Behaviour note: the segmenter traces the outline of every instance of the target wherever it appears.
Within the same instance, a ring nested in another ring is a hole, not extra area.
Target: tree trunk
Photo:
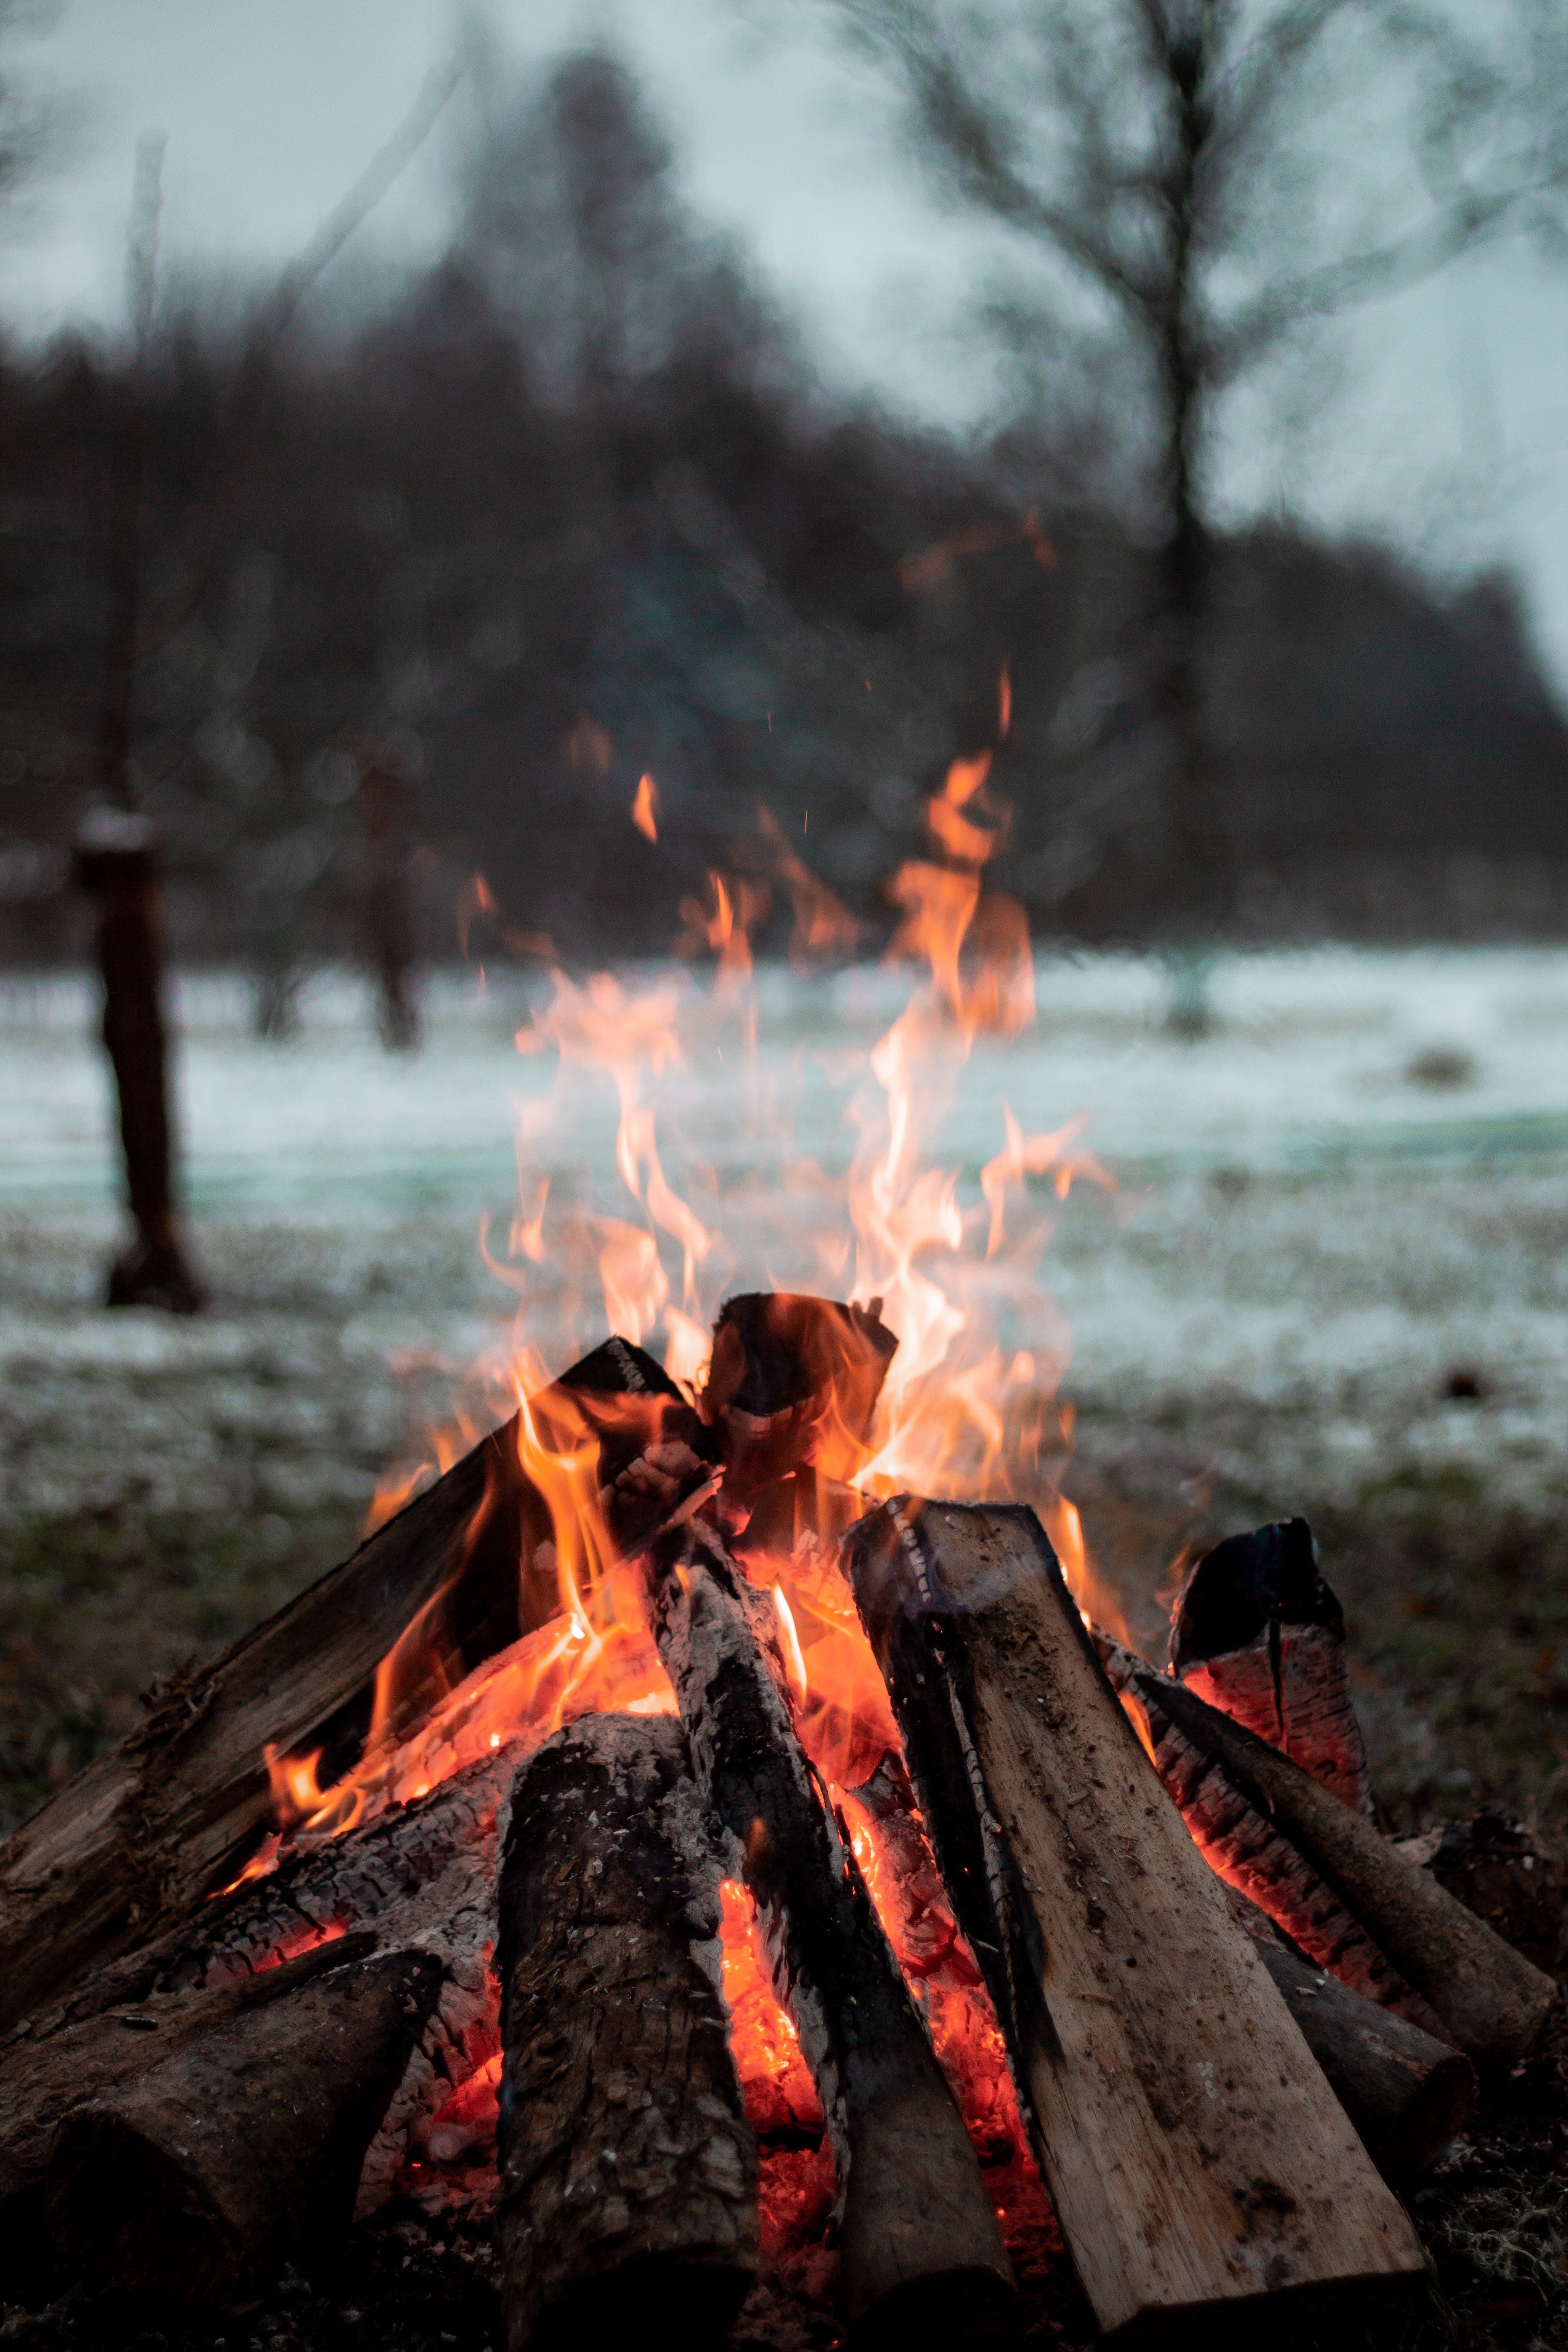
[[[850,2317],[891,2340],[910,2325],[1005,2305],[1012,2291],[1009,2266],[973,2147],[850,1851],[801,1751],[781,1692],[773,1614],[705,1529],[695,1528],[684,1557],[659,1575],[652,1600],[657,1639],[680,1706],[700,1788],[761,1911],[776,1990],[792,2015],[826,2117],[838,2172],[844,2284]]]
[[[709,1852],[679,1726],[667,1717],[584,1717],[545,1742],[516,1777],[500,1888],[498,1970],[502,1987],[501,2184],[496,2233],[510,2347],[642,2337],[713,2347],[721,2342],[756,2276],[757,2145],[744,2114],[720,1990],[718,1873]]]
[[[97,951],[104,991],[103,1039],[115,1075],[127,1199],[136,1234],[111,1268],[107,1298],[110,1306],[157,1306],[177,1313],[193,1313],[202,1305],[202,1291],[189,1267],[176,1214],[167,1073],[167,1043],[162,1003],[162,960],[154,835],[145,819],[110,809],[91,814],[82,827],[76,854],[79,877],[98,905]]]
[[[1018,1506],[963,1507],[900,1499],[864,1520],[845,1543],[855,1596],[889,1685],[922,1811],[963,1927],[988,1980],[1057,2214],[1101,2329],[1121,2340],[1171,2342],[1282,2294],[1323,2322],[1408,2290],[1425,2273],[1420,2246],[1310,2056],[1250,1943],[1230,1921],[1224,1894],[1163,1794],[1104,1675],[1035,1514]]]
[[[442,1981],[440,1963],[426,1953],[392,1952],[323,1976],[284,1999],[257,2003],[138,2076],[77,2105],[63,2116],[50,2148],[46,2189],[48,2221],[60,2254],[77,2274],[129,2294],[146,2294],[203,2308],[242,2309],[259,2299],[288,2259],[340,2235],[351,2222],[363,2157],[419,2040]]]
[[[363,774],[360,786],[367,862],[364,920],[369,958],[378,989],[378,1030],[388,1050],[409,1050],[418,1045],[420,1032],[418,1013],[409,988],[413,955],[413,919],[409,898],[407,853],[402,813],[404,787],[397,777],[374,764]]]

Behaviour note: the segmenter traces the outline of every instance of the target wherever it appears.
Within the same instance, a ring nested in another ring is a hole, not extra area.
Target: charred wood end
[[[630,2338],[718,2344],[754,2281],[758,2244],[756,2144],[743,2110],[720,1986],[718,1871],[708,1849],[680,1727],[668,1717],[586,1717],[546,1741],[516,1780],[500,1891],[498,1966],[502,1984],[501,2192],[496,2224],[510,2346],[581,2342],[584,2330],[625,2330]]]
[[[1012,2274],[972,2144],[859,1873],[799,1746],[783,1694],[774,1616],[707,1530],[694,1530],[683,1564],[663,1576],[653,1606],[658,1644],[679,1704],[702,1796],[760,1909],[777,1994],[792,2015],[827,2120],[839,2177],[844,2285],[851,2319],[872,2328],[886,2297],[926,2298],[932,2311],[952,2298],[996,2312],[1011,2302]]]
[[[1285,1752],[1356,1811],[1372,1819],[1372,1790],[1364,1744],[1349,1690],[1342,1610],[1319,1570],[1316,1547],[1308,1521],[1299,1517],[1226,1539],[1205,1554],[1194,1568],[1174,1604],[1170,1642],[1171,1669],[1205,1699]]]

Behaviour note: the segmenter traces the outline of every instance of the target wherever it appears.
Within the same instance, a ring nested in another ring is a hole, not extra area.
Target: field
[[[978,1171],[1003,1141],[1002,1100],[1031,1131],[1087,1113],[1082,1138],[1115,1181],[1036,1188],[1028,1213],[1049,1228],[1032,1274],[1013,1260],[981,1286],[1007,1344],[1060,1359],[1075,1429],[1058,1473],[1150,1654],[1181,1547],[1267,1517],[1306,1512],[1347,1610],[1381,1799],[1391,1824],[1415,1826],[1499,1801],[1562,1831],[1568,1790],[1568,953],[1325,952],[1230,959],[1215,972],[1213,1032],[1191,1044],[1165,1033],[1160,970],[1132,958],[1041,962],[1038,1021],[1019,1041],[978,1046],[935,1143],[974,1235],[984,1232]],[[475,1365],[504,1349],[515,1313],[550,1365],[603,1329],[603,1301],[570,1264],[508,1258],[520,1103],[531,1124],[530,1185],[597,1217],[637,1215],[614,1171],[615,1090],[604,1075],[514,1050],[512,1034],[549,992],[433,976],[420,1053],[383,1055],[357,987],[327,978],[307,995],[295,1041],[256,1042],[237,982],[191,978],[179,988],[179,1088],[194,1230],[212,1305],[189,1323],[97,1304],[116,1224],[109,1104],[85,980],[8,981],[0,993],[0,1810],[8,1825],[132,1720],[150,1679],[251,1622],[351,1547],[384,1465],[420,1458],[428,1425],[460,1394],[483,1413]],[[828,1289],[845,1229],[835,1190],[854,1140],[844,1114],[904,984],[878,971],[805,981],[761,975],[756,1055],[744,1051],[745,1008],[685,989],[686,1060],[644,1080],[667,1171],[719,1240],[701,1265],[701,1304],[767,1280]]]

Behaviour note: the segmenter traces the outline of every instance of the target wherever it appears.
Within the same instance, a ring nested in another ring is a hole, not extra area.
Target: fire
[[[1034,1014],[1033,968],[1022,908],[983,880],[1007,832],[984,751],[954,761],[926,807],[934,856],[903,866],[888,887],[902,919],[890,955],[922,971],[906,1005],[870,1053],[848,1113],[858,1137],[841,1188],[775,1148],[805,1216],[826,1196],[806,1251],[844,1270],[849,1300],[867,1314],[793,1335],[810,1360],[811,1401],[786,1414],[788,1464],[769,1459],[763,1423],[751,1475],[721,1483],[703,1434],[742,1388],[733,1331],[707,1337],[738,1266],[718,1176],[666,1158],[658,1103],[700,1055],[735,1054],[737,1086],[750,1087],[756,1019],[750,941],[772,907],[768,882],[719,870],[680,907],[683,952],[717,958],[711,991],[684,977],[552,976],[551,998],[516,1034],[520,1054],[555,1060],[552,1086],[521,1107],[519,1206],[506,1256],[489,1260],[519,1296],[518,1331],[504,1359],[486,1366],[480,1399],[437,1446],[442,1465],[500,1421],[525,1506],[515,1640],[473,1663],[448,1623],[450,1589],[437,1593],[381,1661],[358,1759],[326,1774],[323,1753],[267,1758],[282,1840],[338,1834],[486,1759],[519,1760],[559,1726],[589,1710],[673,1711],[675,1701],[647,1625],[637,1551],[691,1510],[716,1507],[746,1575],[772,1598],[789,1699],[804,1748],[838,1815],[978,2143],[1017,2161],[1025,2141],[995,2022],[910,1803],[890,1704],[837,1559],[837,1538],[858,1514],[899,1487],[954,1498],[1012,1496],[1040,1508],[1075,1594],[1102,1622],[1119,1622],[1091,1563],[1079,1516],[1049,1475],[1070,1444],[1070,1417],[1054,1400],[1068,1339],[1034,1286],[1032,1266],[1053,1210],[1019,1218],[1034,1185],[1061,1202],[1076,1181],[1111,1181],[1081,1143],[1081,1118],[1028,1136],[1004,1104],[1000,1149],[983,1167],[976,1201],[937,1157],[938,1131],[977,1036],[1016,1034]],[[721,1942],[737,2060],[755,2121],[809,2136],[822,2117],[791,2026],[774,1997],[746,1893],[727,1887]],[[615,1099],[614,1198],[563,1199],[532,1158],[572,1080]],[[552,1381],[527,1331],[531,1301],[547,1295],[557,1320],[664,1353],[665,1390],[639,1370],[624,1395]],[[760,864],[791,898],[798,958],[849,952],[860,929],[763,814]],[[1003,1345],[997,1324],[1021,1296],[1034,1301],[1030,1345]],[[639,831],[657,840],[658,793],[645,773],[631,811]],[[384,1488],[375,1512],[387,1517],[430,1465]],[[853,1336],[883,1328],[898,1340],[889,1362]],[[998,688],[999,734],[1011,723],[1006,672]],[[272,1867],[280,1847],[275,1835],[246,1874]],[[577,749],[590,763],[598,747],[584,719]],[[743,1223],[743,1187],[728,1203]]]
[[[645,772],[639,779],[631,809],[632,821],[639,832],[652,844],[658,841],[658,820],[660,811],[660,801],[657,786],[651,773]]]

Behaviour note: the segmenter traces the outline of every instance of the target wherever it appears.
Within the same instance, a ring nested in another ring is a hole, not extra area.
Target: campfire
[[[975,1032],[1026,1017],[1027,943],[979,875],[999,825],[981,762],[959,762],[932,813],[949,862],[905,868],[896,896],[931,976],[870,1057],[882,1098],[850,1175],[853,1296],[737,1288],[706,1328],[699,1271],[716,1258],[713,1232],[664,1175],[645,1084],[678,1059],[668,991],[565,982],[520,1042],[611,1075],[621,1101],[616,1164],[642,1222],[583,1217],[552,1244],[542,1192],[519,1212],[511,1259],[535,1265],[592,1244],[612,1334],[553,1378],[525,1350],[510,1360],[513,1412],[384,1506],[358,1551],[249,1636],[153,1693],[144,1722],[14,1835],[0,1858],[0,2208],[14,2263],[47,2241],[75,2276],[195,2307],[244,2310],[289,2262],[395,2204],[489,2216],[512,2352],[601,2324],[720,2341],[763,2277],[871,2341],[1007,2329],[1020,2284],[1070,2273],[1104,2335],[1162,2343],[1276,2304],[1325,2321],[1408,2292],[1424,2254],[1393,2187],[1462,2127],[1479,2073],[1513,2065],[1539,2035],[1556,1988],[1373,1825],[1337,1607],[1299,1519],[1222,1543],[1184,1580],[1165,1673],[1136,1655],[1042,1462],[1047,1365],[986,1329],[985,1303],[1010,1281],[1008,1209],[1027,1179],[1099,1175],[1069,1129],[1027,1137],[1012,1118],[968,1218],[921,1140]],[[744,966],[746,889],[717,879],[707,921],[729,987]],[[794,856],[783,873],[806,943],[837,918]],[[677,1306],[659,1239],[683,1260]]]

